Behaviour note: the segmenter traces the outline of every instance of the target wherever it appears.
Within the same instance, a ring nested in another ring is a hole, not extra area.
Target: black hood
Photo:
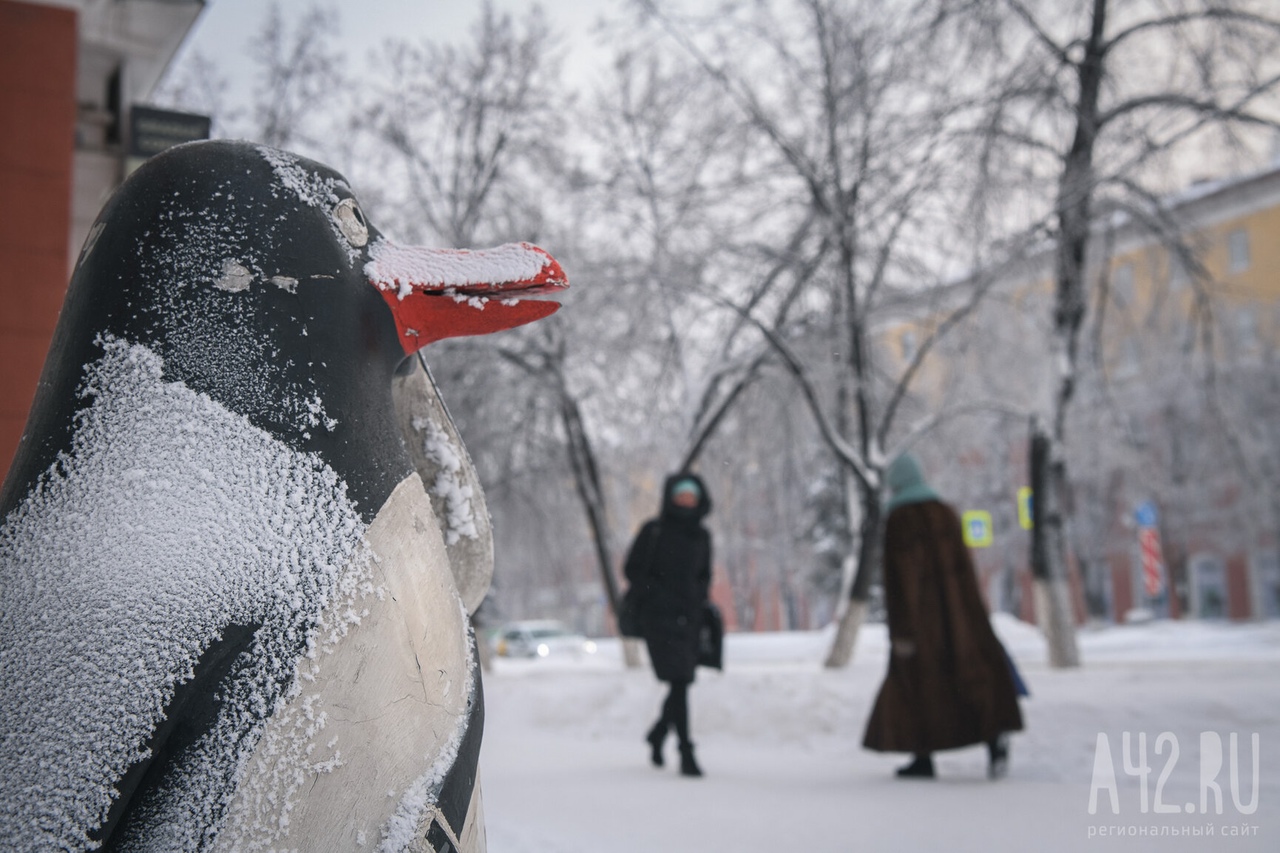
[[[662,519],[699,521],[710,513],[712,505],[708,491],[703,480],[695,474],[686,472],[668,476],[664,483],[661,512]],[[686,508],[675,505],[672,501],[673,487],[682,480],[691,480],[697,484],[700,494],[700,500],[697,506],[693,508]]]

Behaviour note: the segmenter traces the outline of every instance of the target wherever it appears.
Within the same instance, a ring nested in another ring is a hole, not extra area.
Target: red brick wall
[[[0,477],[7,471],[21,435],[66,288],[76,110],[77,19],[74,10],[0,0],[0,33],[4,34],[0,58],[0,167]]]
[[[1253,616],[1252,598],[1249,581],[1248,558],[1245,553],[1237,553],[1229,558],[1226,563],[1226,581],[1228,600],[1227,612],[1228,618],[1235,620],[1249,619]]]
[[[710,599],[720,608],[726,632],[738,630],[742,627],[738,625],[732,587],[729,582],[727,572],[720,566],[714,566],[712,572],[712,586],[710,592]]]
[[[1111,569],[1112,591],[1112,613],[1114,620],[1123,621],[1125,614],[1135,606],[1133,591],[1132,573],[1133,569],[1130,559],[1126,556],[1112,553],[1108,559]]]

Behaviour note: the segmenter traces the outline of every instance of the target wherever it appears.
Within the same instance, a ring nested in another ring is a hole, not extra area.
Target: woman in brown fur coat
[[[927,486],[916,459],[906,454],[890,465],[887,481],[892,494],[884,537],[884,589],[891,649],[888,671],[867,725],[863,746],[876,751],[913,753],[914,761],[896,772],[902,777],[933,778],[932,752],[982,743],[988,744],[991,779],[1003,775],[1007,766],[1007,733],[1023,727],[1008,659],[991,626],[989,616],[979,593],[973,562],[963,539],[958,515]]]

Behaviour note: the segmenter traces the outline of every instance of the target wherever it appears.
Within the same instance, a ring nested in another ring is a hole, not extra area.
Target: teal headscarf
[[[890,499],[885,510],[890,511],[904,505],[941,499],[926,482],[918,460],[909,453],[903,453],[889,466],[886,477],[890,493]]]

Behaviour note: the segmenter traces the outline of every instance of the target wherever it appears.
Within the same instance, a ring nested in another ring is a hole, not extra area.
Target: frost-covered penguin
[[[504,329],[551,314],[556,303],[521,298],[565,286],[563,273],[549,255],[525,243],[476,252],[397,248],[368,224],[343,177],[312,161],[246,143],[206,142],[173,148],[140,168],[106,205],[86,242],[70,286],[26,431],[0,498],[0,837],[4,849],[235,850],[484,850],[477,765],[483,708],[468,615],[487,588],[492,546],[476,477],[428,374],[409,356],[432,339]]]

